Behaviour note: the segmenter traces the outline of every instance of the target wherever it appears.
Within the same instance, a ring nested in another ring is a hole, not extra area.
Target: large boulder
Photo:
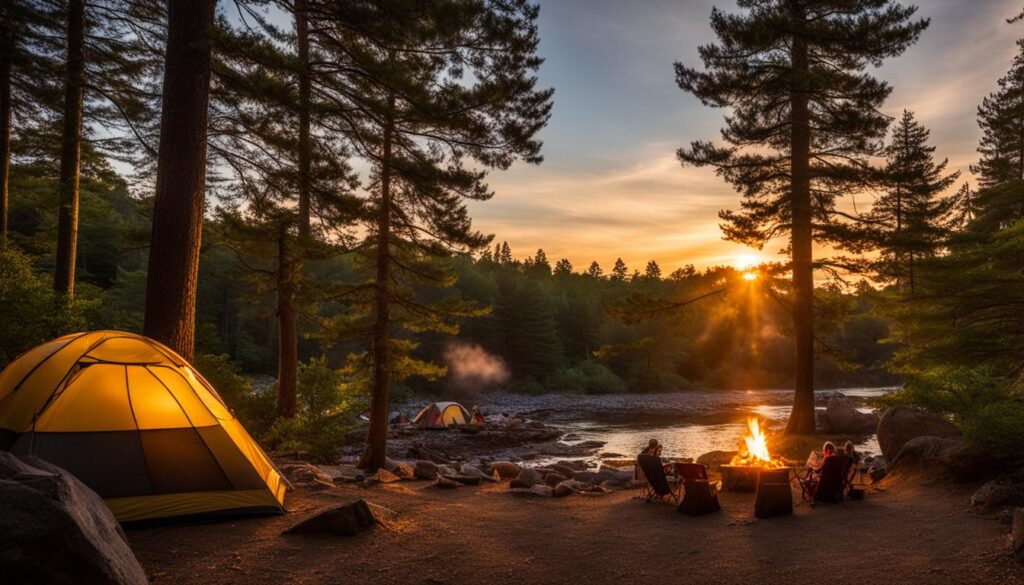
[[[524,468],[517,477],[510,482],[510,488],[524,488],[528,489],[539,484],[543,484],[543,478],[540,472],[532,468]]]
[[[149,581],[128,545],[122,529],[100,497],[68,472],[34,457],[22,458],[0,450],[0,580],[5,583],[100,584],[144,584]]]
[[[630,487],[635,474],[631,471],[622,470],[606,466],[602,466],[591,482],[609,488],[623,488]]]
[[[556,472],[552,472],[544,475],[544,483],[550,487],[554,487],[566,480],[567,478],[561,474]]]
[[[377,521],[366,502],[362,498],[352,502],[328,508],[305,519],[285,530],[282,534],[333,534],[351,536],[373,527]]]
[[[888,461],[893,461],[907,442],[914,438],[927,436],[945,438],[954,438],[962,436],[959,429],[950,422],[936,415],[921,410],[898,406],[889,409],[882,415],[878,427],[878,441],[883,454]]]
[[[841,395],[833,395],[828,401],[825,412],[824,421],[828,431],[833,433],[861,435],[875,433],[879,423],[879,418],[876,414],[860,412],[852,401]]]
[[[963,444],[960,439],[929,436],[920,436],[911,439],[904,444],[888,468],[889,472],[910,470],[943,475],[948,475],[956,462],[958,456],[962,450]]]

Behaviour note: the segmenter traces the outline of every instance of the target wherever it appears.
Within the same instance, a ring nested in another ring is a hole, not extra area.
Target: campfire
[[[773,469],[786,466],[779,457],[772,458],[767,445],[767,438],[762,430],[757,417],[749,417],[747,421],[748,433],[743,439],[743,444],[737,454],[730,462],[730,466],[757,467]]]
[[[754,416],[747,419],[748,434],[743,437],[738,453],[734,456],[729,464],[720,466],[724,488],[733,491],[752,491],[756,488],[758,475],[763,470],[781,469],[787,466],[780,457],[773,457],[768,449],[767,438],[758,419]]]

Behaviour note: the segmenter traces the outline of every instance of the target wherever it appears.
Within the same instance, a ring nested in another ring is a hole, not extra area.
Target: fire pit
[[[758,476],[762,470],[776,470],[786,468],[785,462],[779,457],[773,457],[769,452],[766,438],[756,417],[752,417],[747,420],[748,433],[744,440],[740,450],[728,465],[723,465],[719,467],[722,478],[723,489],[731,491],[756,491]]]

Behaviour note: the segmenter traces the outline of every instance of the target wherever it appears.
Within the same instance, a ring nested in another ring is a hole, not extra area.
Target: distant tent
[[[471,418],[466,409],[460,404],[453,402],[437,402],[428,405],[421,409],[413,419],[412,424],[419,427],[436,429],[445,428],[454,425],[459,425],[468,424]]]
[[[101,331],[64,336],[28,350],[0,372],[0,447],[18,454],[33,455],[67,469],[103,497],[117,519],[123,522],[172,517],[230,513],[281,513],[286,485],[277,470],[208,383],[191,366],[170,349],[144,336],[114,331]]]

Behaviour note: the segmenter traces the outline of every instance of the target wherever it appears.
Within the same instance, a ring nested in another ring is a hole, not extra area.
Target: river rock
[[[597,473],[592,471],[586,470],[582,471],[578,471],[573,474],[573,479],[580,482],[589,483],[593,481]]]
[[[325,487],[333,487],[333,478],[326,472],[315,465],[302,462],[297,463],[283,463],[278,465],[278,468],[294,487],[304,487],[310,489],[321,489]]]
[[[381,483],[392,483],[396,482],[401,481],[400,477],[394,473],[383,468],[380,468],[371,478]]]
[[[619,470],[611,467],[603,466],[599,470],[591,482],[608,488],[609,487],[618,488],[629,487],[632,482],[634,475],[632,471]]]
[[[889,409],[882,415],[878,427],[878,441],[883,454],[889,461],[893,461],[907,442],[917,437],[927,436],[945,438],[954,438],[962,436],[959,429],[952,423],[936,415],[920,410],[907,407],[898,406]]]
[[[971,496],[971,505],[982,510],[988,510],[1001,506],[1024,506],[1024,484],[1016,483],[1005,480],[999,480],[986,483]]]
[[[841,395],[833,395],[828,401],[825,413],[825,421],[829,431],[833,433],[862,435],[875,433],[878,427],[879,419],[875,413],[863,413],[858,410],[852,401]]]
[[[551,465],[550,468],[559,474],[566,478],[570,478],[574,476],[575,470],[567,465],[561,464],[556,463]]]
[[[573,494],[575,491],[575,485],[578,483],[573,480],[567,480],[560,483],[553,488],[553,495],[556,497],[564,497]]]
[[[437,464],[437,471],[439,474],[447,476],[458,475],[461,473],[461,469],[459,466],[447,464]]]
[[[726,451],[716,450],[704,454],[698,457],[696,463],[710,467],[729,464],[738,452],[736,451]]]
[[[147,584],[147,577],[128,545],[122,529],[100,497],[68,472],[34,457],[22,458],[0,450],[0,576],[0,581],[7,583],[48,583],[61,584],[84,583],[107,585]]]
[[[539,496],[546,497],[553,497],[553,488],[549,486],[545,485],[538,485],[540,484],[531,487],[529,491]]]
[[[507,461],[497,461],[491,463],[491,469],[498,474],[498,477],[502,480],[510,480],[516,478],[521,473],[522,469],[518,464]]]
[[[544,483],[550,487],[554,487],[566,480],[567,478],[561,474],[556,472],[551,472],[544,476]]]
[[[543,478],[538,470],[531,468],[523,468],[518,476],[510,482],[510,488],[531,488],[536,485],[543,483]]]
[[[377,522],[367,503],[362,498],[349,503],[332,507],[317,513],[285,530],[282,534],[333,534],[351,536],[373,527]]]
[[[438,469],[436,464],[430,461],[422,460],[416,462],[414,469],[414,477],[421,479],[435,479],[438,474]]]

